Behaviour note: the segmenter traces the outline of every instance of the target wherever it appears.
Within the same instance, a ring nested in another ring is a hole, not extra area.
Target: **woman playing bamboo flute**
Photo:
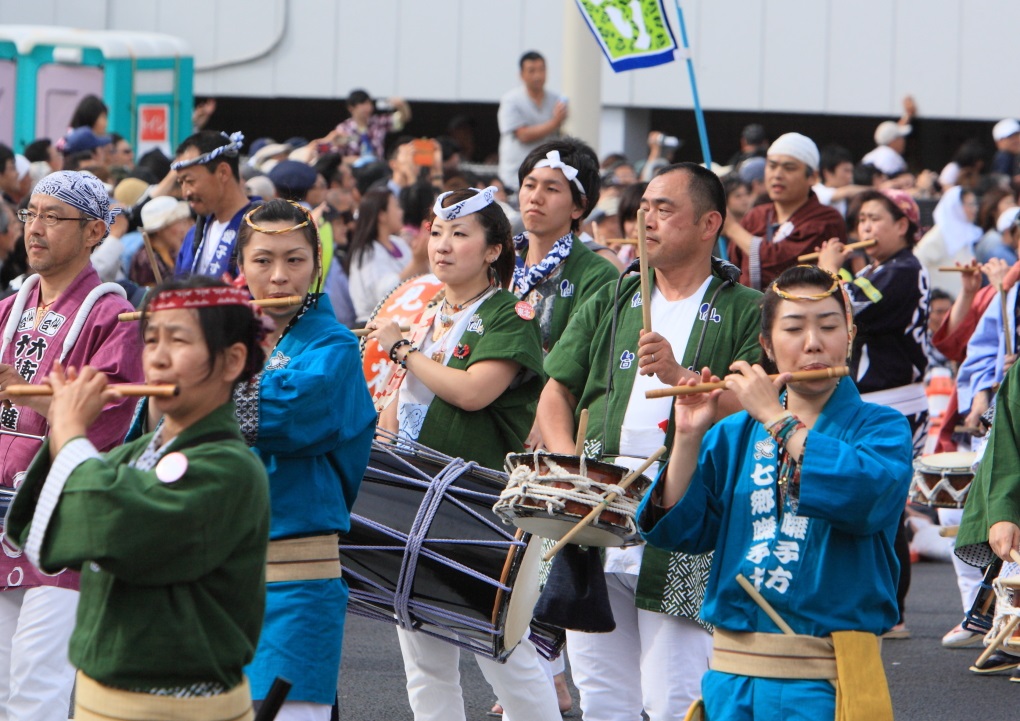
[[[638,510],[642,535],[654,546],[691,553],[716,552],[701,616],[716,627],[713,660],[701,686],[709,719],[892,719],[876,638],[897,621],[896,586],[899,568],[892,544],[908,487],[911,447],[907,421],[895,410],[862,402],[851,378],[786,383],[791,372],[836,367],[847,363],[853,332],[849,302],[836,278],[817,268],[800,266],[784,271],[763,297],[761,339],[766,363],[781,373],[773,382],[764,367],[737,361],[724,381],[746,409],[712,426],[719,390],[677,398],[675,405],[676,434],[671,459]],[[745,576],[797,635],[786,637],[736,580]],[[865,703],[866,716],[833,716],[838,707]],[[784,665],[779,656],[822,657],[810,664],[801,657]],[[871,691],[865,698],[855,692],[863,687]]]

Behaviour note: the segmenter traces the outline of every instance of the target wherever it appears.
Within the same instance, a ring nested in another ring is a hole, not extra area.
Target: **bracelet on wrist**
[[[401,338],[392,345],[389,351],[389,357],[392,362],[399,363],[397,356],[397,351],[402,347],[412,345],[411,341],[405,338]]]
[[[402,368],[407,369],[407,362],[412,353],[419,351],[418,347],[410,343],[407,350],[402,359],[396,361]]]

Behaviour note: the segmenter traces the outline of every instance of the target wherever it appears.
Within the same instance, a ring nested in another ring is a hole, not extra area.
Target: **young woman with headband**
[[[164,422],[154,431],[101,456],[84,434],[119,392],[107,386],[106,376],[89,367],[52,370],[51,434],[33,464],[8,514],[6,533],[42,571],[53,573],[65,567],[81,570],[81,597],[69,654],[78,671],[74,716],[81,721],[146,721],[155,717],[208,721],[253,718],[251,695],[242,667],[252,659],[262,623],[269,512],[268,482],[264,466],[245,446],[231,403],[232,389],[255,373],[264,359],[260,343],[266,332],[246,293],[203,276],[158,286],[144,306],[141,328],[146,383],[177,385],[177,396],[152,399]]]
[[[233,395],[244,438],[268,468],[272,511],[266,593],[266,617],[255,658],[246,669],[255,700],[264,700],[274,679],[280,675],[294,683],[276,721],[327,721],[336,694],[348,593],[338,560],[338,535],[350,530],[350,513],[367,465],[376,416],[362,374],[358,344],[352,333],[335,319],[328,297],[318,292],[322,279],[320,244],[316,225],[308,211],[291,201],[272,200],[246,213],[238,238],[238,265],[254,300],[293,296],[303,299],[299,305],[263,309],[276,323],[266,340],[267,360],[252,380],[239,386]]]
[[[368,324],[371,334],[390,355],[396,367],[384,393],[377,400],[381,427],[450,456],[474,461],[489,468],[500,468],[507,453],[522,452],[534,417],[543,377],[540,331],[533,307],[506,290],[513,274],[514,256],[509,223],[494,198],[495,187],[447,192],[436,201],[428,248],[433,273],[445,284],[405,339],[396,323]],[[416,721],[463,721],[465,714],[458,670],[459,648],[422,633],[397,629],[407,676],[408,696]],[[532,644],[525,638],[504,664],[476,655],[478,665],[505,708],[508,718],[553,721],[560,718],[555,692]]]
[[[908,424],[897,411],[863,402],[851,378],[790,382],[792,372],[838,367],[847,364],[854,332],[849,303],[838,280],[818,267],[800,266],[786,270],[764,293],[760,342],[765,356],[761,366],[737,361],[724,381],[746,409],[713,425],[720,390],[679,397],[675,403],[676,432],[671,459],[638,510],[644,539],[658,547],[690,553],[715,553],[701,617],[715,626],[713,661],[701,684],[708,719],[797,718],[833,718],[837,695],[830,680],[841,684],[843,702],[854,704],[861,700],[847,694],[861,679],[843,676],[845,671],[859,671],[883,701],[862,717],[892,719],[876,637],[897,622],[896,589],[898,566],[892,544],[907,492],[911,458]],[[780,626],[763,611],[765,601],[797,635],[779,640]],[[778,656],[826,657],[811,665],[800,659],[782,668]],[[750,593],[738,584],[738,574],[750,582]],[[780,374],[770,380],[767,366]],[[750,594],[764,596],[761,606]]]

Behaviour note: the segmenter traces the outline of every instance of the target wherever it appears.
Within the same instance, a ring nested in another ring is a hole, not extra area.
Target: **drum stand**
[[[998,600],[996,614],[1011,617],[1002,626],[983,653],[977,659],[975,666],[980,667],[992,654],[1001,649],[1005,651],[1009,641],[1020,624],[1020,607],[1016,606],[1013,594],[1020,593],[1020,577],[999,578],[992,582]],[[1015,550],[1011,549],[1010,554],[1014,562],[1020,563],[1020,554]]]

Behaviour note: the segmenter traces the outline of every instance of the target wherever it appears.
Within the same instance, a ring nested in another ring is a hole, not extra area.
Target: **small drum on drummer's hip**
[[[910,494],[910,500],[915,503],[942,508],[963,508],[974,475],[972,468],[977,455],[972,452],[947,452],[923,456],[914,462],[914,474]]]
[[[564,536],[611,492],[631,472],[625,467],[580,457],[539,452],[507,455],[506,466],[511,478],[492,510],[507,522],[537,536],[558,540]],[[647,477],[641,476],[607,505],[600,515],[573,539],[574,543],[587,546],[615,547],[634,544],[640,541],[635,522],[635,514],[641,499],[652,483]]]

